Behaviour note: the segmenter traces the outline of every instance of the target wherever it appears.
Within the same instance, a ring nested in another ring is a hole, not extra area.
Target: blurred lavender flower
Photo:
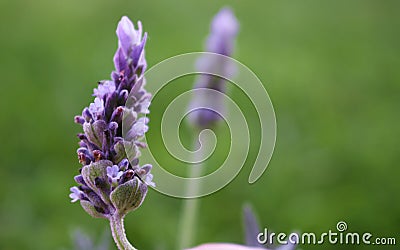
[[[138,22],[138,30],[136,30],[132,22],[126,17],[122,17],[116,32],[118,37],[118,48],[114,57],[115,70],[111,75],[112,80],[100,81],[98,86],[94,91],[95,98],[93,103],[83,110],[82,115],[75,117],[75,122],[82,125],[84,133],[78,134],[80,147],[77,151],[79,161],[83,166],[79,171],[79,175],[74,177],[79,187],[72,187],[70,196],[73,202],[80,200],[81,205],[87,213],[94,217],[110,219],[112,232],[117,244],[120,249],[134,249],[125,238],[122,222],[123,217],[129,212],[140,206],[146,195],[149,185],[154,186],[150,172],[152,166],[148,164],[140,168],[138,158],[140,154],[139,148],[147,146],[139,140],[147,133],[149,120],[143,116],[149,113],[150,100],[151,96],[144,88],[145,83],[144,72],[147,66],[144,54],[144,50],[147,34],[142,37],[142,24]],[[127,136],[123,139],[122,121],[127,127]],[[127,106],[128,97],[133,105]]]
[[[269,244],[264,245],[258,242],[257,237],[258,235],[261,231],[258,221],[254,212],[250,205],[245,205],[243,211],[243,216],[245,229],[245,235],[246,245],[250,247],[256,247],[256,249],[272,249],[273,246]],[[295,249],[295,245],[289,243],[289,244],[278,246],[280,247],[275,248],[275,250],[293,250]]]
[[[243,210],[245,231],[246,246],[236,244],[228,243],[211,243],[203,244],[199,246],[192,248],[186,250],[272,250],[268,244],[268,248],[264,246],[257,241],[257,237],[260,231],[259,224],[254,213],[249,205],[246,205]],[[288,244],[279,246],[273,249],[275,250],[295,250],[295,244]]]
[[[236,35],[237,35],[239,28],[239,24],[235,16],[230,8],[225,7],[219,11],[219,12],[214,18],[211,24],[210,30],[210,34],[207,40],[207,50],[210,52],[216,53],[228,56],[232,55]]]
[[[235,40],[239,27],[238,22],[231,9],[223,7],[211,22],[210,33],[207,38],[205,50],[219,55],[210,57],[210,53],[202,55],[196,62],[196,72],[202,73],[195,80],[193,95],[188,108],[189,112],[188,116],[188,121],[194,128],[199,129],[211,128],[224,116],[225,110],[224,98],[220,97],[226,92],[225,80],[209,74],[211,72],[215,74],[228,77],[233,75],[234,69],[230,63],[225,59],[232,54]],[[195,198],[184,202],[181,220],[180,238],[178,247],[181,249],[191,245],[195,234],[196,221],[198,206],[198,202]],[[202,175],[201,167],[199,166],[190,170],[189,177],[194,178]],[[187,184],[186,190],[201,190],[200,184],[192,183]],[[197,149],[200,147],[199,142],[195,141]]]
[[[206,42],[206,51],[227,56],[232,56],[236,36],[239,29],[239,24],[231,9],[229,8],[222,8],[214,18],[211,24],[210,33]],[[189,106],[190,110],[195,109],[197,110],[191,112],[188,117],[190,122],[197,127],[204,128],[210,127],[222,118],[214,110],[224,110],[224,102],[218,95],[214,96],[201,92],[195,92],[192,100]],[[207,56],[199,58],[196,67],[198,72],[216,72],[227,77],[233,76],[235,72],[234,66],[230,64],[221,56],[220,60],[210,60]],[[206,88],[216,90],[223,93],[226,93],[226,80],[211,75],[203,74],[197,78],[194,88]],[[202,108],[200,107],[208,107],[208,109]]]
[[[257,241],[257,237],[261,230],[257,219],[250,205],[245,205],[243,211],[243,220],[245,236],[245,241],[247,246],[262,247],[264,246]]]

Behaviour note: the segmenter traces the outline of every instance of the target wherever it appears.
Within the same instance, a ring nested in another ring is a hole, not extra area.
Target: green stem
[[[128,240],[125,233],[123,222],[123,218],[119,215],[116,214],[111,217],[110,218],[110,225],[113,237],[116,244],[119,250],[138,250],[132,246]]]
[[[180,223],[180,229],[178,245],[178,250],[182,250],[189,247],[193,244],[196,232],[197,222],[197,218],[199,203],[199,198],[191,198],[183,201],[183,209],[181,214]],[[195,166],[193,166],[188,176],[192,178],[197,177],[202,175],[202,170],[204,167],[204,163],[200,163]],[[191,182],[187,187],[187,193],[192,195],[198,193],[198,190],[202,187],[196,182]],[[197,162],[197,159],[202,159],[202,155],[200,155],[195,157]]]
[[[194,241],[194,236],[196,232],[195,228],[197,223],[198,202],[198,198],[194,198],[192,199],[188,199],[184,201],[183,207],[183,211],[181,217],[180,231],[179,250],[185,249],[191,246],[191,245]]]

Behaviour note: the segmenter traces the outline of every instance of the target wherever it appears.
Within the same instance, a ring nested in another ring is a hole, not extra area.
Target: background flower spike
[[[260,232],[260,227],[257,219],[250,204],[245,204],[243,208],[243,220],[245,235],[245,242],[247,246],[252,246],[259,247],[263,246],[257,241],[257,236]]]
[[[239,23],[231,9],[227,7],[225,7],[218,12],[213,19],[210,28],[210,32],[206,40],[205,51],[211,52],[227,56],[231,56],[233,53],[236,37],[239,30]],[[225,106],[224,101],[219,95],[212,96],[203,92],[196,91],[194,94],[188,109],[193,111],[188,116],[189,121],[193,126],[201,128],[208,128],[213,127],[216,123],[222,119],[221,115],[224,115]],[[197,72],[217,72],[221,75],[229,76],[233,76],[236,71],[235,67],[225,61],[211,60],[207,56],[198,58],[196,66]],[[216,90],[222,93],[226,93],[226,80],[218,77],[206,74],[200,74],[197,78],[193,88],[197,89],[204,88]],[[219,110],[221,114],[218,114]]]

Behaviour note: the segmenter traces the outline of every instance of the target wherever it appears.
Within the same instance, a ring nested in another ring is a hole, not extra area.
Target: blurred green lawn
[[[113,67],[112,59],[116,46],[115,27],[122,14],[141,21],[149,35],[146,51],[149,66],[176,54],[201,50],[211,18],[222,6],[231,5],[241,23],[236,58],[252,69],[264,83],[274,104],[278,126],[277,143],[273,158],[264,176],[255,184],[249,185],[247,180],[256,151],[252,152],[244,169],[230,185],[215,194],[202,199],[196,242],[219,241],[242,242],[241,208],[244,202],[251,202],[258,212],[262,226],[278,232],[302,231],[319,233],[335,229],[337,221],[346,220],[350,231],[371,232],[376,236],[396,237],[400,242],[400,202],[399,198],[400,124],[400,32],[399,1],[382,0],[226,1],[97,1],[1,0],[0,5],[0,71],[2,78],[0,129],[2,141],[0,148],[0,249],[71,249],[70,233],[78,227],[96,237],[108,226],[106,221],[89,217],[78,204],[70,204],[69,189],[79,166],[76,156],[78,126],[73,123],[73,116],[91,101],[90,95],[98,80],[107,79]],[[128,237],[141,249],[174,249],[181,201],[150,191],[142,207],[125,218]],[[367,249],[363,246],[325,245],[323,249]],[[152,119],[165,106],[162,99],[152,105]],[[247,105],[242,105],[251,123],[256,122],[254,110]],[[231,93],[242,104],[247,103],[234,88]],[[157,136],[156,128],[151,128],[151,122],[149,138]],[[321,249],[314,246],[302,246],[303,249]],[[224,157],[225,151],[221,149],[219,157]],[[189,130],[181,132],[188,137]],[[173,164],[173,159],[164,160]]]

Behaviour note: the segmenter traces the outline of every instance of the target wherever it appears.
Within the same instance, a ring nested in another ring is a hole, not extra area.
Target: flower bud
[[[110,195],[111,201],[114,206],[117,210],[119,214],[123,216],[130,211],[135,209],[140,206],[144,199],[147,193],[147,185],[143,183],[136,177],[118,186]]]

